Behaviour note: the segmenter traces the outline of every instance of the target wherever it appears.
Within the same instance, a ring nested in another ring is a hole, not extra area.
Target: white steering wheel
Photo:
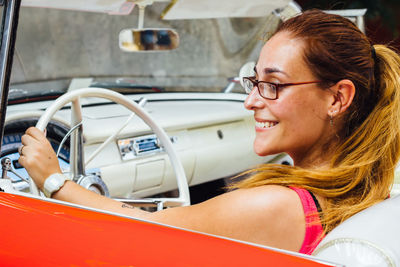
[[[164,198],[150,199],[151,202],[167,206],[183,206],[190,205],[190,199],[188,185],[185,173],[183,167],[169,138],[165,132],[151,117],[145,110],[132,100],[119,93],[107,89],[97,88],[83,88],[66,93],[60,97],[48,107],[35,126],[43,131],[55,113],[68,103],[71,103],[71,127],[72,127],[82,122],[81,108],[79,99],[86,97],[95,97],[107,99],[124,106],[141,118],[153,131],[159,139],[162,145],[169,157],[172,165],[175,172],[179,194],[179,198]],[[81,168],[85,169],[84,162],[77,162],[77,159],[83,159],[83,144],[82,139],[77,136],[71,135],[71,151],[70,156],[71,172],[74,177],[79,174],[75,173]],[[31,178],[31,192],[39,196],[39,190]],[[74,166],[77,164],[81,166]]]

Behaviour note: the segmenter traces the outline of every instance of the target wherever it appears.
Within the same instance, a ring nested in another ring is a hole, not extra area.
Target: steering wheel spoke
[[[43,131],[55,113],[68,103],[72,103],[71,114],[71,126],[74,127],[82,122],[82,111],[80,103],[80,98],[89,97],[97,97],[107,99],[124,106],[141,118],[153,131],[160,141],[170,159],[173,168],[175,172],[179,193],[179,197],[175,198],[158,199],[154,199],[155,202],[161,202],[166,206],[183,206],[190,205],[189,189],[185,173],[183,167],[169,138],[165,132],[153,119],[146,110],[135,102],[121,94],[107,89],[97,88],[84,88],[67,93],[60,97],[50,106],[46,110],[37,123],[36,127]],[[77,130],[72,133],[71,138],[71,154],[70,158],[72,178],[75,180],[85,177],[85,172],[84,149],[83,142],[82,125],[79,125]],[[31,188],[31,192],[38,192],[37,187],[32,183]]]
[[[71,109],[71,127],[77,126],[77,129],[71,133],[70,164],[70,168],[71,178],[75,181],[79,180],[81,177],[85,176],[85,171],[84,150],[83,141],[82,118],[82,109],[80,103],[80,97],[76,97],[72,102]]]

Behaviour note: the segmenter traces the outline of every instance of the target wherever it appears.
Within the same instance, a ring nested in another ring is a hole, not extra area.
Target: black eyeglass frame
[[[243,82],[245,83],[246,80],[250,81],[253,85],[252,89],[248,92],[247,92],[246,88],[244,88],[247,94],[248,94],[255,88],[253,87],[257,87],[257,88],[259,95],[265,99],[271,100],[275,100],[279,98],[278,92],[280,88],[283,88],[289,86],[301,85],[306,84],[319,83],[322,81],[310,81],[306,82],[288,83],[275,83],[264,81],[259,81],[254,78],[256,77],[243,77]],[[264,83],[275,86],[275,98],[272,98],[266,97],[262,95],[258,85],[260,83]]]

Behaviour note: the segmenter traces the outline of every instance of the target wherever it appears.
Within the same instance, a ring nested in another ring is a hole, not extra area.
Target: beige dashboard
[[[147,98],[147,103],[144,107],[159,125],[164,128],[171,140],[183,165],[189,185],[194,185],[234,175],[255,165],[271,161],[274,157],[259,157],[253,152],[254,124],[252,112],[245,109],[243,105],[245,94],[199,93],[167,93],[165,94],[132,95],[128,96],[136,101],[143,97]],[[123,149],[123,144],[135,143],[131,140],[155,140],[150,129],[141,119],[136,116],[127,121],[132,113],[122,106],[101,99],[87,99],[82,102],[84,144],[85,158],[89,158],[92,153],[110,136],[121,130],[85,168],[97,170],[108,187],[111,196],[124,198],[148,196],[172,190],[177,187],[174,173],[167,155],[162,149],[136,154],[132,152],[132,147]],[[24,105],[10,106],[7,115],[7,122],[26,116],[39,115],[49,103],[29,103]],[[70,116],[70,109],[66,108],[58,112],[53,119],[68,125]]]

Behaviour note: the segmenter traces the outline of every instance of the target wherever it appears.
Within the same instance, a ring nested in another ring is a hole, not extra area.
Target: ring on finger
[[[18,147],[18,153],[22,156],[23,155],[23,151],[24,145],[22,145]]]

